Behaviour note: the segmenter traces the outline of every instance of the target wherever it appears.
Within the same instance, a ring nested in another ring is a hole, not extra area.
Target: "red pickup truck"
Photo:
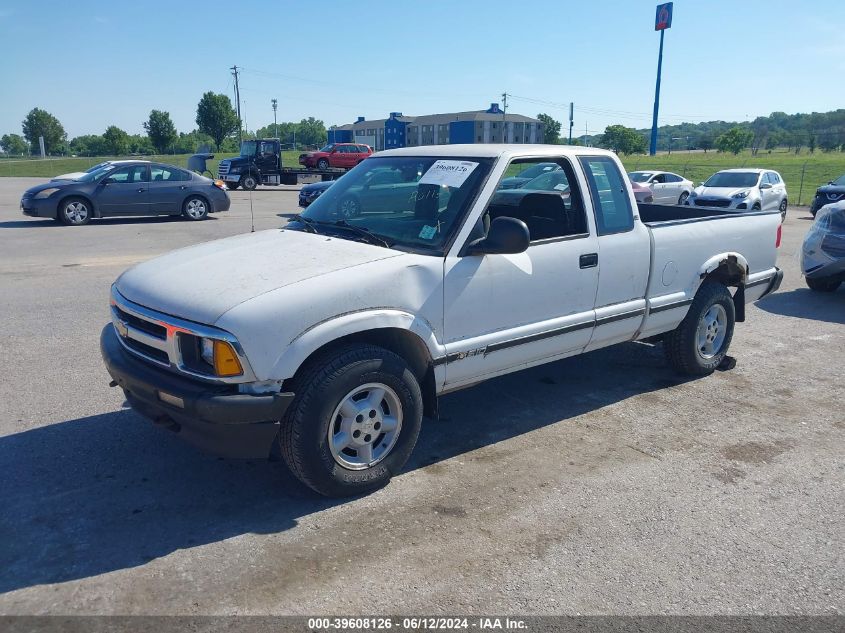
[[[344,143],[335,143],[327,145],[315,152],[302,153],[299,157],[299,164],[309,168],[326,169],[330,167],[343,168],[351,168],[370,156],[373,152],[371,147],[362,144]]]

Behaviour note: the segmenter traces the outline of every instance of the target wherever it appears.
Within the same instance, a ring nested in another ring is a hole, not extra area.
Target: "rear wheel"
[[[57,215],[57,219],[64,224],[77,226],[86,224],[91,220],[92,210],[90,204],[87,200],[77,197],[71,197],[63,200],[58,207]]]
[[[317,165],[318,169],[323,170],[325,170],[329,168],[329,163],[325,158],[318,160]]]
[[[250,191],[254,190],[257,186],[258,182],[255,176],[251,174],[247,174],[242,176],[239,182],[240,186],[246,191]]]
[[[825,278],[805,278],[806,283],[809,288],[815,291],[824,292],[833,292],[837,290],[841,283],[841,279],[834,277],[827,277]]]
[[[705,281],[700,288],[686,316],[676,329],[666,334],[663,343],[667,359],[675,371],[681,374],[697,376],[710,374],[718,367],[726,355],[731,342],[735,323],[735,310],[732,296],[725,286],[717,282]]]
[[[689,197],[689,193],[687,192],[683,192],[680,196],[678,200],[678,205],[682,205],[681,206],[685,204]]]
[[[785,221],[787,213],[788,202],[786,198],[784,198],[780,204],[779,206],[779,210],[781,214],[782,220],[783,221]]]
[[[183,214],[188,220],[197,221],[205,220],[208,215],[208,204],[206,200],[199,196],[191,196],[183,203]]]
[[[320,356],[308,364],[294,382],[295,399],[285,415],[279,437],[282,456],[293,474],[308,487],[325,496],[346,496],[367,493],[384,485],[404,466],[416,443],[422,421],[422,398],[418,382],[403,359],[390,351],[376,346],[359,344],[344,347]]]

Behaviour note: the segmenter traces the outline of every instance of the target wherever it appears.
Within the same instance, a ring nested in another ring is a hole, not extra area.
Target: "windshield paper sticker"
[[[426,225],[422,227],[422,228],[419,234],[419,238],[429,240],[433,239],[435,237],[437,230],[437,226],[432,226]]]
[[[461,186],[478,165],[476,162],[451,160],[437,160],[428,170],[419,181],[418,184],[423,184],[438,185],[457,188]]]

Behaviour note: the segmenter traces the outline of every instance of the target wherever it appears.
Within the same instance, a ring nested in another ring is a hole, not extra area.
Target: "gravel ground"
[[[794,254],[811,222],[806,209],[789,209],[779,261],[786,274],[781,291],[749,308],[747,323],[739,324],[731,350],[737,368],[697,380],[680,380],[665,367],[660,347],[631,343],[514,374],[441,398],[442,419],[426,422],[410,465],[388,487],[365,498],[338,501],[315,498],[278,463],[226,461],[202,454],[128,411],[102,368],[97,335],[107,318],[108,285],[127,266],[182,246],[250,230],[250,199],[257,229],[277,227],[297,206],[292,189],[232,193],[232,210],[201,223],[156,219],[112,219],[73,229],[19,215],[19,194],[37,179],[0,179],[0,356],[6,369],[0,387],[0,614],[475,614],[841,614],[845,607],[843,548],[845,288],[827,296],[806,290]]]

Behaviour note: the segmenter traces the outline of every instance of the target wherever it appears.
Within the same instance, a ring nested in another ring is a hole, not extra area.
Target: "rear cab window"
[[[626,181],[615,163],[611,158],[603,156],[580,156],[579,160],[584,170],[593,203],[598,235],[605,235],[630,231],[634,226],[634,218]]]

